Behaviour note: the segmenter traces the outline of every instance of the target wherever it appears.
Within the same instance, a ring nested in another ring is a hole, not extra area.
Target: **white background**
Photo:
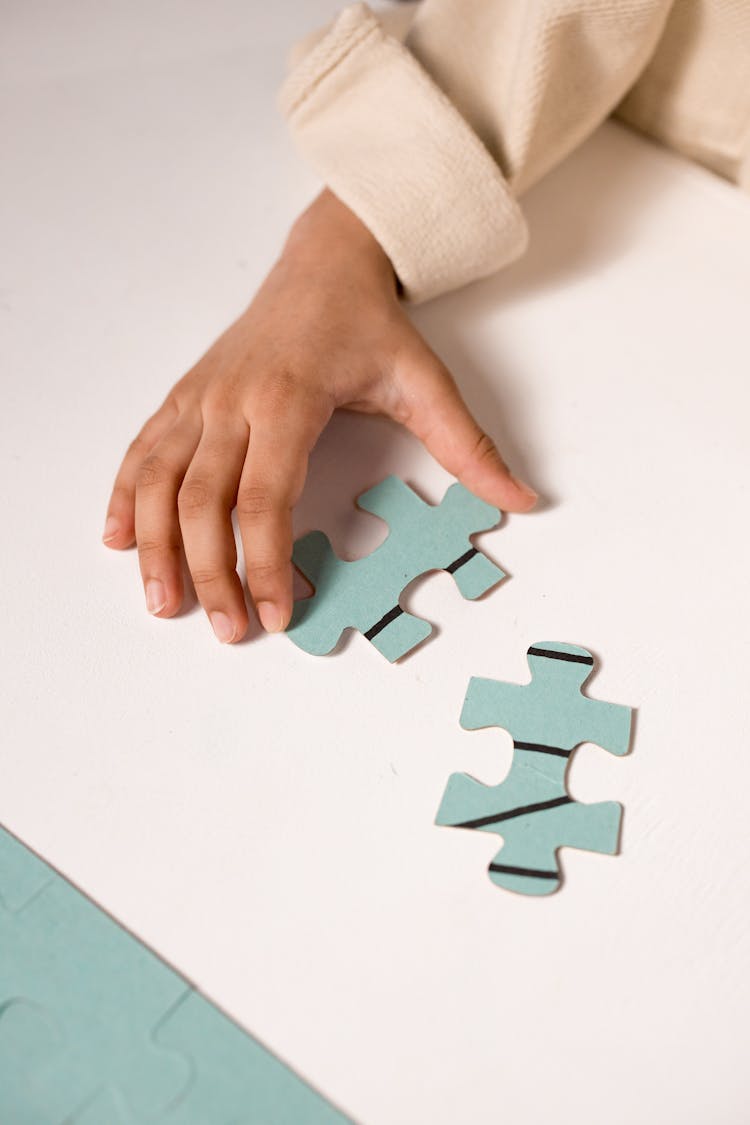
[[[169,623],[146,615],[134,553],[111,554],[99,542],[109,487],[124,447],[177,378],[246,304],[316,182],[294,155],[273,105],[288,45],[335,11],[335,2],[15,0],[3,6],[2,511],[2,725],[0,818],[348,1112],[367,1125],[480,1122],[737,1125],[748,1120],[750,1085],[746,1064],[749,957],[747,463],[750,200],[732,187],[610,124],[524,201],[533,236],[528,257],[501,276],[435,302],[413,314],[516,469],[547,498],[537,515],[511,518],[481,541],[512,578],[480,604],[463,602],[448,575],[432,575],[409,592],[408,606],[438,625],[436,637],[395,668],[357,635],[334,658],[310,658],[281,636],[222,649],[195,607]],[[590,694],[638,707],[634,753],[624,760],[584,745],[571,766],[571,791],[583,800],[621,799],[626,807],[621,857],[564,851],[565,888],[555,897],[532,901],[492,887],[485,874],[497,837],[432,827],[445,781],[457,769],[497,783],[510,760],[510,739],[500,731],[462,732],[457,719],[470,674],[524,681],[526,645],[550,639],[587,645],[602,661]],[[413,440],[379,419],[338,418],[319,445],[298,516],[299,531],[323,525],[342,554],[367,553],[386,527],[351,508],[355,493],[396,471],[436,502],[448,480]]]

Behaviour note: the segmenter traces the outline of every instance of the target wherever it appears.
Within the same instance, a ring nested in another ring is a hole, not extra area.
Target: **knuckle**
[[[204,567],[191,570],[191,577],[196,590],[201,590],[215,586],[224,579],[224,575],[222,571],[216,568]]]
[[[161,540],[149,539],[139,539],[137,544],[139,556],[143,559],[149,559],[167,554],[173,554],[180,550],[181,545],[181,541],[173,536],[168,536]]]
[[[478,463],[489,463],[493,464],[502,463],[498,450],[493,440],[486,433],[482,432],[477,437],[472,453],[472,460]]]
[[[285,571],[287,564],[280,559],[262,558],[255,559],[251,558],[246,561],[246,572],[251,586],[258,583],[262,583],[281,576]]]
[[[168,409],[173,421],[180,417],[196,410],[196,395],[193,384],[194,376],[192,369],[178,381],[172,389],[165,401],[164,408]]]
[[[201,404],[201,409],[204,417],[220,419],[237,412],[239,397],[235,379],[227,379],[212,384],[204,392]]]
[[[380,389],[381,393],[378,397],[379,403],[383,412],[388,414],[398,423],[402,425],[408,425],[414,417],[414,402],[397,387],[387,386]]]
[[[171,420],[174,421],[180,413],[180,406],[176,386],[170,390],[157,414],[162,415]]]
[[[285,417],[293,400],[298,396],[300,389],[300,382],[299,378],[293,369],[287,366],[277,369],[273,374],[269,375],[258,392],[258,413],[271,420],[279,420]]]
[[[174,478],[174,470],[159,455],[151,454],[141,464],[137,472],[136,487],[142,489],[149,489],[167,484]]]
[[[237,512],[239,517],[250,522],[266,518],[275,511],[276,505],[268,488],[256,485],[249,485],[240,489],[237,499]]]
[[[130,443],[127,450],[127,455],[145,455],[148,447],[148,442],[144,431],[140,431]]]
[[[190,477],[185,479],[178,493],[178,509],[181,517],[188,518],[203,514],[210,505],[214,496],[214,490],[206,479],[197,477]]]

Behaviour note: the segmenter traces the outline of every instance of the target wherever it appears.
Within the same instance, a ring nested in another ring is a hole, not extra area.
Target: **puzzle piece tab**
[[[190,987],[187,982],[7,832],[0,828],[0,1122],[10,1125],[210,1125],[285,1125],[305,1121],[315,1125],[344,1125],[348,1120],[254,1039],[239,1028]]]
[[[533,680],[525,686],[472,677],[466,695],[460,721],[465,730],[497,726],[509,731],[514,741],[512,765],[507,778],[497,786],[487,786],[464,773],[450,776],[435,823],[501,834],[505,844],[488,868],[492,882],[524,894],[543,895],[558,889],[561,876],[556,854],[558,847],[567,846],[609,854],[617,852],[622,808],[616,801],[587,805],[575,801],[567,792],[565,776],[569,758],[578,744],[591,741],[617,756],[628,753],[632,712],[628,707],[592,700],[583,695],[581,688],[592,672],[594,659],[586,649],[556,642],[543,642],[528,648],[528,661]]]
[[[505,573],[470,543],[470,535],[497,525],[501,515],[498,509],[480,500],[458,483],[451,486],[439,506],[428,505],[401,479],[390,476],[358,498],[358,507],[384,519],[390,525],[390,534],[370,556],[349,562],[337,558],[325,533],[314,531],[294,543],[293,562],[314,586],[314,596],[296,603],[287,635],[303,650],[319,656],[331,652],[347,627],[359,630],[390,661],[397,661],[433,632],[429,623],[404,611],[398,602],[403,591],[416,577],[433,570],[444,570],[452,574],[461,594],[468,599],[478,598],[503,578]]]

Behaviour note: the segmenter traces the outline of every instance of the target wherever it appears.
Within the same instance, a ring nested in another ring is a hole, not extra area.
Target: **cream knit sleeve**
[[[280,102],[298,147],[328,185],[365,223],[386,251],[409,299],[419,302],[500,269],[523,253],[528,234],[516,197],[565,156],[606,117],[637,78],[655,48],[672,0],[421,0],[403,43],[387,30],[363,2],[349,6],[296,64],[282,88]]]

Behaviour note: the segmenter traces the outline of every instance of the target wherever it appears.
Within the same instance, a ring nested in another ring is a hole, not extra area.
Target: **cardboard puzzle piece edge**
[[[436,818],[436,824],[497,833],[505,844],[489,866],[490,879],[494,884],[528,895],[547,895],[559,888],[561,877],[557,849],[566,846],[608,854],[617,853],[622,809],[616,801],[586,805],[573,799],[567,791],[566,776],[569,759],[580,742],[593,742],[617,756],[628,753],[633,709],[588,698],[581,690],[594,669],[594,657],[585,648],[558,642],[539,642],[526,651],[532,681],[523,685],[472,677],[467,690],[459,723],[466,729],[496,726],[506,730],[513,738],[513,758],[508,776],[496,786],[486,785],[464,773],[450,775]]]
[[[505,578],[505,573],[471,543],[470,535],[495,527],[501,517],[500,511],[475,496],[457,482],[450,486],[439,505],[426,504],[403,480],[391,475],[358,497],[359,508],[383,519],[389,526],[389,535],[370,555],[351,561],[339,559],[324,532],[312,531],[294,543],[293,562],[315,588],[312,597],[296,602],[287,635],[301,649],[317,656],[331,653],[347,628],[357,629],[391,662],[397,661],[432,633],[431,624],[404,611],[399,600],[407,586],[418,577],[436,569],[451,573],[463,597],[474,600]]]

